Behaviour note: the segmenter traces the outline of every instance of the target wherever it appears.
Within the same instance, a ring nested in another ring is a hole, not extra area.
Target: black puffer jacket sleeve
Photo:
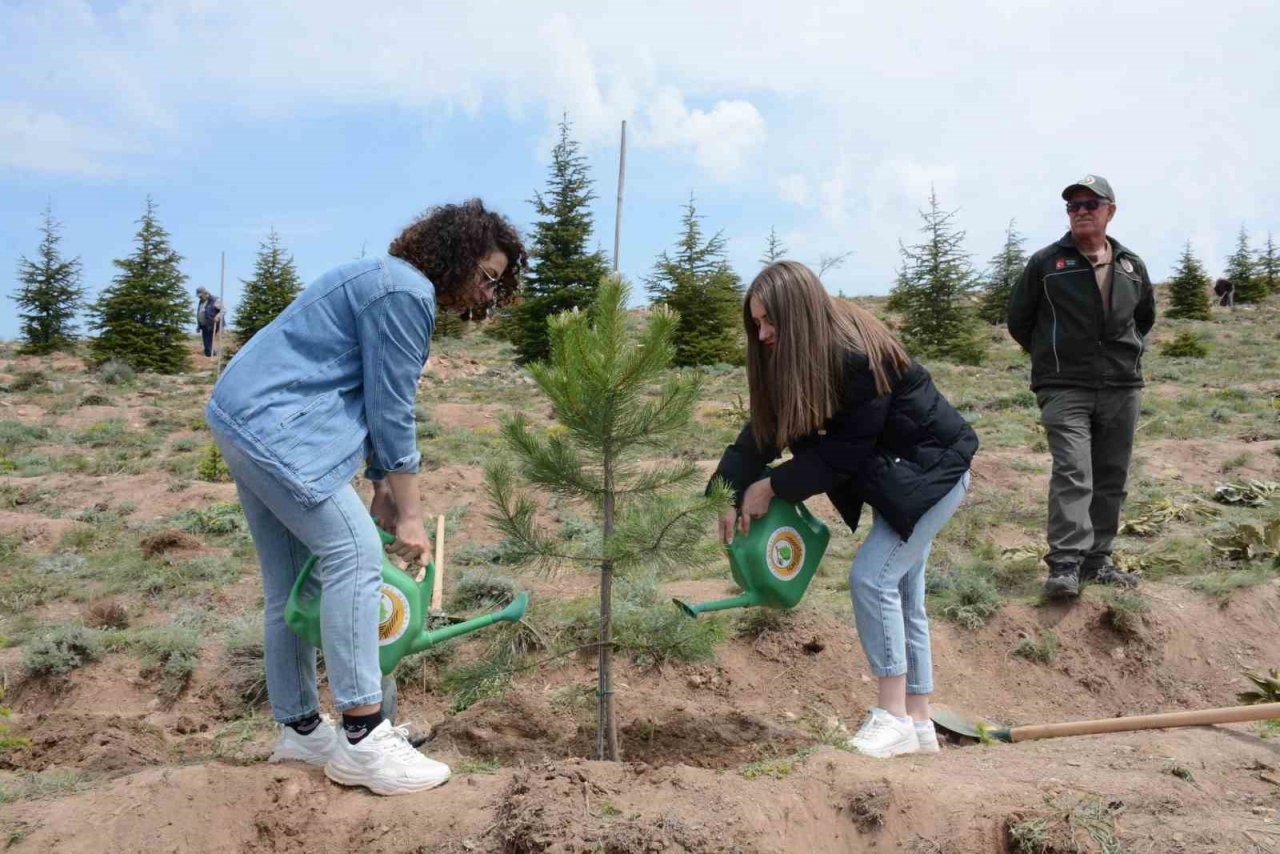
[[[772,447],[768,447],[762,450],[758,447],[751,424],[748,421],[733,444],[727,447],[707,489],[719,478],[733,491],[735,506],[740,506],[743,494],[750,484],[759,478],[769,464],[780,456],[780,451]]]

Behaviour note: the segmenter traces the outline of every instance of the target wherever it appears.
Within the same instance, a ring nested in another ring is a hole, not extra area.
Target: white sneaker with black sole
[[[380,795],[407,794],[427,790],[445,783],[450,777],[451,772],[448,766],[427,757],[412,747],[408,739],[408,727],[393,727],[389,721],[384,720],[357,744],[351,744],[344,733],[337,733],[337,745],[332,758],[323,768],[327,777],[337,783],[350,786],[363,786]]]
[[[850,747],[860,753],[877,758],[888,758],[899,755],[919,752],[920,744],[914,724],[909,720],[905,722],[899,720],[884,709],[872,708],[868,719],[858,731],[847,743]]]
[[[281,726],[281,732],[274,749],[268,760],[271,763],[297,761],[323,767],[333,756],[339,737],[328,717],[323,715],[319,724],[309,734],[303,735],[287,725]]]

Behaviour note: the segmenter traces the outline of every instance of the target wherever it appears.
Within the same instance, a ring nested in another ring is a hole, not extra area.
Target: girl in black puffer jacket
[[[973,430],[937,390],[925,368],[912,361],[892,333],[874,315],[852,304],[835,304],[813,272],[797,262],[781,261],[764,269],[750,285],[744,307],[751,420],[722,457],[715,475],[733,488],[738,508],[720,519],[720,534],[727,541],[766,513],[773,495],[792,502],[825,492],[851,529],[856,528],[864,502],[874,510],[874,522],[850,569],[850,587],[859,636],[878,684],[878,703],[850,743],[860,751],[878,757],[939,749],[927,706],[933,687],[928,622],[924,606],[924,570],[933,539],[959,506],[967,489],[969,465],[979,443]],[[792,457],[762,474],[789,447]]]

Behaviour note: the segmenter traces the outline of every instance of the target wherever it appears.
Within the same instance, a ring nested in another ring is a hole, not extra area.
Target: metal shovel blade
[[[931,718],[937,728],[954,735],[975,740],[990,740],[1009,741],[1009,726],[992,722],[960,712],[944,705],[930,703]]]

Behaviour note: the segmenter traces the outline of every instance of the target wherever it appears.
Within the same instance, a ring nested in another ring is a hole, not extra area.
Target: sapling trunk
[[[601,563],[600,601],[600,625],[598,643],[598,692],[597,759],[615,761],[620,758],[614,711],[611,671],[612,657],[612,621],[611,602],[613,563],[607,559]],[[614,503],[612,461],[607,445],[603,457],[603,515],[602,536],[603,550],[607,555],[609,541],[614,525]]]

